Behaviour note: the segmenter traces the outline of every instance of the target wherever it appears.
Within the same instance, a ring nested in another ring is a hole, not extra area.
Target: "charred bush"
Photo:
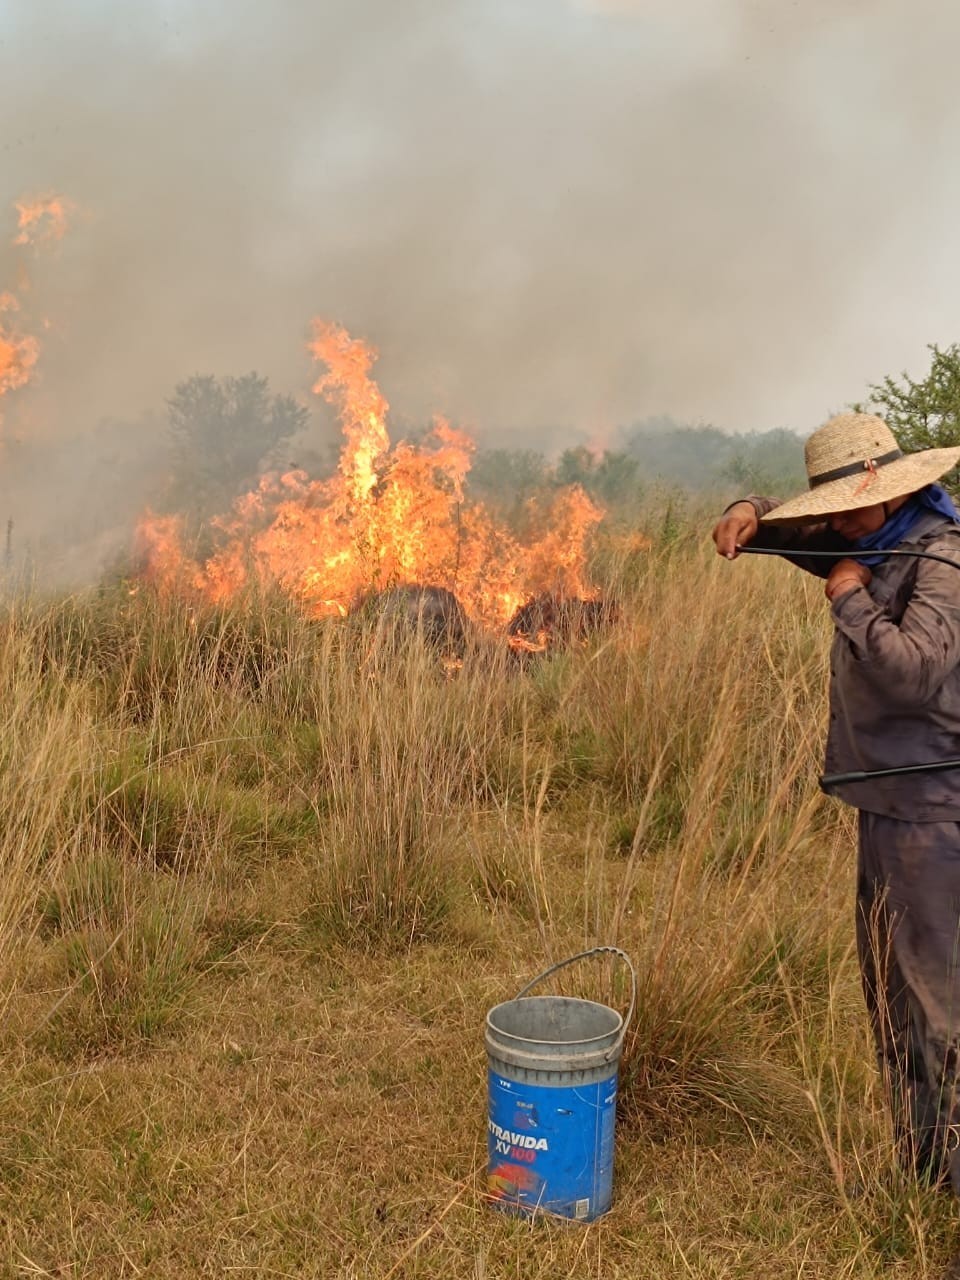
[[[410,584],[391,588],[365,597],[354,612],[372,626],[375,649],[380,652],[397,652],[415,639],[439,657],[462,659],[468,644],[470,628],[466,614],[454,593],[445,588]]]
[[[507,626],[508,644],[518,654],[538,654],[585,643],[616,622],[618,614],[616,606],[601,599],[585,599],[545,593],[531,599],[517,609]]]

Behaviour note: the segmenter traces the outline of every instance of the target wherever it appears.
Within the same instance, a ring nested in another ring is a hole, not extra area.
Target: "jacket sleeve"
[[[835,561],[816,559],[804,556],[803,551],[843,551],[848,545],[823,522],[800,526],[788,526],[768,525],[762,523],[762,517],[776,509],[780,504],[779,499],[752,495],[740,500],[750,502],[761,522],[751,544],[758,548],[775,550],[783,553],[785,559],[807,572],[825,579],[834,565]]]
[[[960,663],[960,569],[938,562],[920,559],[918,563],[916,586],[899,624],[892,621],[873,600],[866,588],[859,587],[834,600],[831,613],[837,628],[850,642],[862,674],[882,692],[885,700],[893,706],[922,706],[932,699],[950,672]],[[956,554],[957,544],[953,540],[933,543],[930,548],[946,555]]]

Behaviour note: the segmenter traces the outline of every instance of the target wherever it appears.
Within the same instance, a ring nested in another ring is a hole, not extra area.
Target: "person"
[[[937,481],[958,463],[960,446],[903,454],[887,424],[874,414],[846,413],[834,417],[809,437],[804,450],[810,490],[784,503],[754,495],[729,506],[712,532],[718,554],[734,560],[743,546],[776,549],[801,568],[823,577],[835,630],[830,659],[829,716],[825,756],[826,773],[881,770],[960,757],[960,514]],[[960,1191],[960,767],[824,786],[858,809],[856,928],[861,977],[879,1063],[892,1113],[898,1157],[918,1178]],[[893,549],[934,553],[954,563],[883,553]],[[810,551],[845,553],[839,560],[804,557]]]

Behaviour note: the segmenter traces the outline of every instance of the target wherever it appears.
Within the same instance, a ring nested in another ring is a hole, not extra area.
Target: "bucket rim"
[[[499,1003],[488,1010],[486,1017],[486,1027],[496,1037],[518,1044],[605,1046],[612,1040],[616,1042],[622,1035],[626,1026],[623,1015],[614,1008],[601,1002],[575,997],[550,995],[516,997]],[[544,1037],[523,1036],[504,1030],[493,1021],[493,1015],[499,1010],[515,1005],[534,1001],[539,1002],[551,1001],[600,1009],[616,1018],[616,1023],[608,1030],[598,1035],[568,1039],[551,1039]]]

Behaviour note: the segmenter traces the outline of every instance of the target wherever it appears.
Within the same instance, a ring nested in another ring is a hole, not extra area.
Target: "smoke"
[[[13,270],[14,199],[60,191],[79,211],[58,250],[32,262],[33,302],[49,320],[34,386],[7,398],[6,426],[55,471],[60,451],[97,457],[96,426],[105,417],[130,424],[120,469],[129,478],[143,449],[156,467],[158,425],[136,425],[191,373],[266,373],[274,389],[308,398],[314,373],[304,347],[313,315],[333,318],[381,349],[376,373],[399,421],[422,422],[437,410],[491,438],[552,448],[663,412],[732,429],[811,428],[888,372],[923,369],[926,344],[956,339],[959,254],[954,245],[960,175],[950,162],[959,109],[952,66],[960,13],[929,0],[806,0],[486,0],[210,1],[162,0],[132,6],[116,0],[0,0],[0,220],[0,291]]]

